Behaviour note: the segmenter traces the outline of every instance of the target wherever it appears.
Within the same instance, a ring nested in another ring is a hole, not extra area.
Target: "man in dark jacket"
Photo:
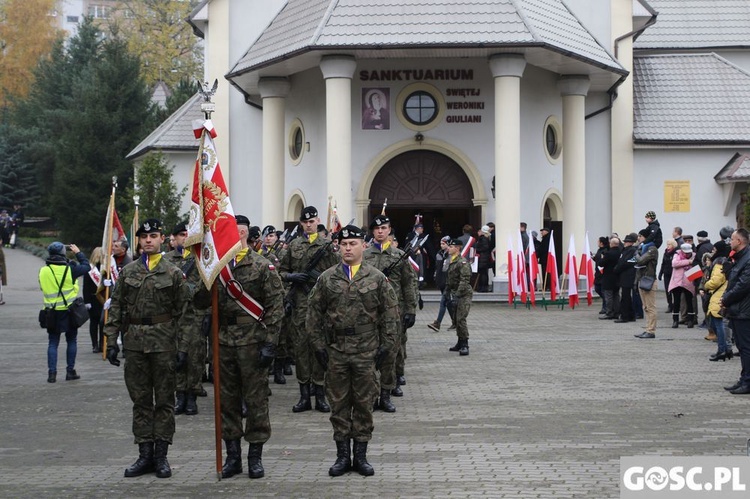
[[[662,232],[654,211],[648,211],[645,216],[645,219],[648,225],[646,229],[650,232],[642,245],[643,249],[642,254],[646,252],[649,244],[652,244],[658,248],[662,245],[663,239]]]
[[[614,269],[614,273],[618,276],[619,284],[621,290],[620,313],[620,318],[615,320],[616,323],[622,323],[635,321],[633,310],[632,291],[635,278],[635,268],[636,248],[634,245],[637,239],[636,235],[631,233],[624,237],[624,248]]]
[[[620,257],[620,240],[615,237],[611,237],[609,243],[609,250],[603,253],[600,260],[597,265],[602,268],[602,286],[605,295],[606,309],[606,314],[599,318],[605,320],[615,319],[619,313],[619,283],[617,274],[615,274],[615,268]]]
[[[731,247],[734,252],[734,263],[728,275],[727,287],[720,301],[722,308],[727,308],[727,313],[722,315],[729,318],[739,352],[741,363],[741,374],[739,380],[733,385],[725,388],[733,394],[750,394],[750,251],[748,247],[750,236],[747,230],[740,228],[731,235]]]
[[[542,236],[541,241],[536,252],[539,264],[541,265],[541,276],[543,281],[547,270],[547,259],[548,255],[551,232],[549,228],[545,227],[541,229],[541,234]]]

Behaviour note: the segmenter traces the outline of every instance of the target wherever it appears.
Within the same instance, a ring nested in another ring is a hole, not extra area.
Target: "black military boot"
[[[462,356],[468,356],[469,354],[469,350],[468,339],[464,339],[463,341],[462,339],[462,345],[458,353]]]
[[[286,384],[286,379],[284,373],[284,360],[277,357],[274,361],[274,384]]]
[[[397,375],[397,386],[402,386],[406,384],[405,376],[403,375]]]
[[[353,452],[354,456],[352,469],[353,469],[363,476],[370,476],[374,475],[374,470],[367,460],[366,454],[368,442],[360,442],[354,441]]]
[[[691,314],[688,314],[687,324],[687,328],[693,328],[696,324],[697,322],[695,313]]]
[[[139,458],[130,467],[125,470],[124,475],[126,477],[137,477],[155,471],[154,462],[154,443],[152,442],[139,443]]]
[[[179,415],[185,413],[187,401],[186,392],[182,391],[176,391],[175,411],[175,415]]]
[[[458,339],[456,344],[452,347],[449,348],[449,351],[455,352],[460,351],[462,343],[460,339]]]
[[[315,405],[315,409],[320,412],[327,413],[331,411],[331,409],[325,398],[325,388],[321,385],[313,385],[315,393],[316,402]]]
[[[379,408],[386,412],[391,413],[396,412],[396,408],[393,404],[390,399],[390,394],[391,394],[390,390],[381,387],[379,404]]]
[[[226,452],[226,459],[221,472],[223,478],[229,478],[235,475],[242,473],[241,444],[241,439],[235,440],[225,440]]]
[[[292,361],[291,357],[287,357],[284,359],[283,366],[283,371],[284,375],[289,376],[293,375],[292,366]]]
[[[310,397],[310,383],[299,383],[300,391],[300,399],[296,405],[292,409],[294,413],[304,412],[312,409]]]
[[[171,477],[172,473],[171,468],[167,460],[167,456],[169,443],[162,440],[156,440],[154,444],[154,466],[157,478],[166,478]]]
[[[186,392],[186,400],[184,412],[187,415],[197,415],[198,413],[197,400],[196,402],[197,394],[190,392]]]
[[[393,389],[391,390],[390,394],[397,397],[401,397],[403,396],[403,392],[400,386],[397,383],[397,386]]]
[[[74,368],[73,370],[67,370],[66,373],[66,381],[72,380],[76,380],[80,379],[80,375],[78,375]]]
[[[248,476],[252,479],[264,477],[264,469],[262,463],[262,454],[263,444],[254,443],[249,444],[248,457]]]
[[[329,475],[333,477],[340,476],[351,470],[351,441],[348,439],[344,441],[336,441],[337,453],[337,458],[333,466],[329,468]]]

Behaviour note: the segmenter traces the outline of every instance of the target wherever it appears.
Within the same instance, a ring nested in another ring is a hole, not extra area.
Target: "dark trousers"
[[[606,315],[609,317],[617,317],[619,314],[620,299],[619,298],[619,288],[615,288],[613,289],[605,289],[604,291],[606,306]]]
[[[674,310],[673,305],[673,297],[672,293],[668,290],[671,277],[671,273],[665,273],[663,276],[664,289],[666,294],[668,307],[674,312],[680,312]]]
[[[690,291],[681,287],[677,287],[672,290],[673,302],[673,313],[679,313],[682,298],[684,297],[684,301],[686,306],[686,312],[689,316],[694,313],[693,304],[693,299],[694,297]]]
[[[623,287],[621,291],[620,309],[619,307],[621,321],[630,321],[634,320],[633,307],[632,292],[632,288],[627,288]]]
[[[644,310],[643,305],[639,291],[638,287],[631,288],[633,299],[632,301],[633,305],[633,311],[636,318],[642,319],[644,316]]]
[[[740,383],[744,385],[750,385],[750,320],[731,319],[730,321],[736,344],[739,350],[741,365]]]

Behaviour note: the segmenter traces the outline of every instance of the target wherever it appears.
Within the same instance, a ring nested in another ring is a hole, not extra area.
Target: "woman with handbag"
[[[658,261],[658,251],[655,245],[650,245],[644,253],[637,257],[635,265],[636,273],[635,285],[638,289],[642,301],[646,323],[646,331],[634,337],[644,339],[651,339],[655,338],[657,315],[655,302],[657,286],[656,281],[656,268]],[[638,240],[642,245],[650,233],[649,229],[642,229],[638,235]]]
[[[67,363],[66,380],[76,380],[81,378],[75,371],[75,362],[77,351],[77,336],[78,330],[69,308],[75,301],[79,291],[77,279],[89,271],[91,267],[86,257],[75,244],[70,244],[70,250],[74,253],[78,263],[70,262],[66,257],[65,246],[60,242],[53,242],[47,248],[49,255],[45,266],[39,270],[39,282],[43,294],[45,309],[50,311],[51,320],[47,324],[48,340],[48,383],[56,383],[57,365],[57,353],[61,335],[65,334],[67,344],[66,357]]]

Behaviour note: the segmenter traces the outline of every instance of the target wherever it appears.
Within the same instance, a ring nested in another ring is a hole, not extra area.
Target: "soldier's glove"
[[[182,371],[187,365],[188,355],[186,352],[178,351],[176,357],[176,371]]]
[[[285,281],[292,283],[305,284],[308,280],[308,276],[304,273],[290,273],[285,276]]]
[[[424,302],[421,296],[421,293],[419,293],[418,296],[418,306],[419,310],[422,310],[424,306]]]
[[[327,370],[328,366],[329,357],[328,353],[326,349],[315,350],[315,356],[317,361],[325,372]]]
[[[283,302],[283,307],[285,316],[287,317],[291,317],[293,310],[293,305],[291,301],[285,299]]]
[[[402,320],[404,328],[408,329],[414,326],[416,318],[415,314],[405,313]]]
[[[382,364],[387,354],[387,350],[383,346],[379,346],[376,351],[375,358],[374,357],[375,362],[375,366],[378,371],[380,371],[382,366]]]
[[[212,317],[211,315],[205,315],[202,320],[201,328],[201,332],[206,339],[207,337],[211,336]]]
[[[112,365],[120,367],[120,361],[116,358],[119,352],[119,348],[115,345],[116,346],[109,346],[107,349],[106,358]]]
[[[270,343],[262,343],[259,349],[259,363],[261,370],[266,369],[270,366],[274,359],[276,355],[276,348],[274,344]]]

